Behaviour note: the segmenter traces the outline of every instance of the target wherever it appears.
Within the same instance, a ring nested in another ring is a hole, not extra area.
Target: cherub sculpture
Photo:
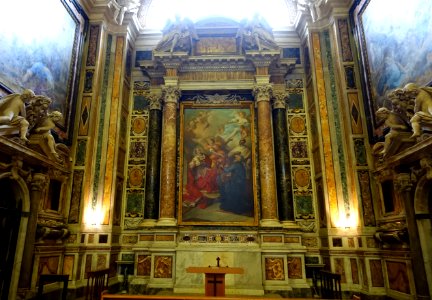
[[[58,111],[54,111],[47,114],[46,117],[41,120],[35,127],[32,131],[37,134],[42,136],[46,143],[47,144],[50,156],[59,159],[59,156],[56,150],[56,144],[54,138],[51,133],[51,130],[55,128],[57,123],[63,118],[62,113]]]
[[[49,107],[52,101],[50,98],[42,95],[36,95],[30,102],[27,108],[27,119],[29,123],[29,146],[39,146],[43,153],[47,155],[50,158],[59,161],[59,156],[56,150],[56,144],[51,132],[56,126],[56,122],[60,121],[63,117],[61,112],[57,111],[49,112]]]
[[[432,87],[420,87],[413,83],[409,83],[403,87],[403,91],[406,93],[407,97],[414,99],[414,114],[410,120],[412,128],[413,133],[412,137],[419,137],[423,132],[425,127],[430,130],[432,129]]]
[[[258,15],[256,15],[249,21],[243,21],[238,30],[236,37],[240,39],[240,45],[246,50],[256,50],[260,51],[265,50],[276,50],[279,48],[274,39],[272,31],[269,25],[265,21],[265,20]]]
[[[377,110],[375,114],[377,118],[378,124],[384,125],[385,127],[390,129],[388,133],[385,135],[385,139],[382,150],[378,153],[384,155],[389,153],[389,150],[393,142],[397,139],[401,140],[406,138],[406,133],[409,133],[411,131],[411,127],[409,121],[412,114],[413,104],[411,100],[405,95],[401,89],[397,89],[386,95],[393,105],[391,110],[385,107],[382,107]]]
[[[27,141],[27,134],[29,126],[29,123],[26,119],[26,104],[30,102],[35,96],[34,92],[29,89],[25,89],[22,94],[14,94],[8,95],[0,99],[0,128],[6,129],[7,128],[14,128],[14,127],[18,129],[21,140]],[[2,135],[1,131],[0,135]]]
[[[122,25],[125,13],[128,12],[135,12],[139,9],[140,1],[136,0],[110,0],[108,4],[108,6],[113,12],[113,21],[119,25]]]
[[[194,24],[188,19],[181,20],[177,15],[175,21],[168,24],[163,31],[163,36],[160,42],[156,45],[155,51],[166,52],[172,53],[175,51],[190,51],[192,48],[192,44],[194,40],[200,40],[195,30]]]

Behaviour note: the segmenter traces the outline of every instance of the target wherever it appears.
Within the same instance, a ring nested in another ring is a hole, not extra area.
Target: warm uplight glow
[[[350,228],[354,228],[358,226],[358,219],[357,214],[340,214],[338,219],[336,222],[336,227],[340,228],[344,228],[346,229]]]
[[[89,205],[85,208],[84,217],[84,221],[83,223],[90,225],[98,226],[103,223],[104,215],[102,208],[98,205],[94,208],[91,207],[91,203],[89,203]]]
[[[224,17],[239,21],[250,18],[258,13],[265,19],[273,29],[286,27],[292,25],[293,21],[290,13],[294,8],[289,8],[286,0],[268,0],[264,1],[260,0],[192,0],[152,0],[146,19],[145,27],[149,29],[155,29],[162,30],[169,19],[174,20],[177,14],[182,18],[188,18],[195,22],[201,19],[214,16]]]

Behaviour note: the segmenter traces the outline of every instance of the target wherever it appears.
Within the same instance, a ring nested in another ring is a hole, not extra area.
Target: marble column
[[[294,221],[294,211],[292,191],[289,150],[288,143],[287,123],[286,114],[286,103],[287,93],[275,93],[273,96],[273,124],[274,138],[275,160],[277,183],[278,213],[280,221]]]
[[[411,176],[407,173],[396,174],[395,183],[395,188],[402,196],[405,209],[406,218],[409,240],[413,272],[416,294],[416,299],[430,299],[428,284],[424,262],[417,225],[417,221],[415,217],[414,204],[412,189],[413,185],[411,181]]]
[[[180,90],[177,86],[171,85],[167,85],[163,87],[163,99],[164,103],[163,114],[162,140],[160,190],[160,216],[157,225],[164,226],[176,226],[175,211],[176,179],[176,154],[177,136],[176,132],[177,116],[177,107],[179,98],[181,94]]]
[[[271,116],[270,98],[272,91],[272,86],[269,84],[261,84],[263,83],[255,85],[253,91],[257,107],[258,137],[259,171],[260,176],[261,206],[261,216],[260,225],[264,227],[274,227],[281,226],[277,216],[275,163],[274,159],[273,142]]]
[[[22,260],[19,284],[19,288],[26,289],[31,287],[31,281],[33,266],[34,247],[36,235],[38,213],[40,200],[42,199],[43,194],[42,194],[46,187],[47,179],[45,175],[40,173],[34,173],[32,176],[30,196],[30,210],[27,229]]]
[[[148,144],[147,163],[146,174],[145,197],[144,220],[141,225],[146,226],[154,226],[158,217],[159,209],[159,197],[160,175],[161,147],[162,112],[162,104],[160,95],[151,94],[149,97],[150,105],[148,135]]]

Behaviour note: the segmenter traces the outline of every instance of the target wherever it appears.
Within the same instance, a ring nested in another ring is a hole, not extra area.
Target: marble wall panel
[[[284,259],[281,257],[266,257],[265,260],[265,279],[268,280],[285,280]]]
[[[389,288],[395,291],[402,292],[400,293],[410,294],[411,292],[409,281],[407,266],[405,262],[393,261],[386,261],[386,265],[389,287]]]
[[[298,219],[313,219],[315,218],[315,214],[314,212],[312,195],[311,194],[307,195],[301,195],[296,194],[294,195],[295,213],[295,217]]]
[[[40,274],[58,274],[58,272],[60,257],[58,256],[51,256],[47,257],[41,257],[39,258],[38,271],[38,279]]]
[[[138,254],[137,257],[137,275],[140,276],[150,276],[151,270],[151,255],[147,254]]]
[[[100,29],[100,25],[91,25],[89,31],[89,43],[87,55],[86,66],[96,66],[96,60],[97,54]]]
[[[107,254],[98,254],[97,257],[96,265],[96,269],[105,269],[107,266]]]
[[[73,177],[72,191],[68,221],[69,223],[74,224],[79,222],[80,212],[80,206],[81,202],[82,190],[84,175],[84,171],[82,170],[74,170]]]
[[[302,258],[300,257],[288,257],[287,261],[288,265],[288,278],[293,279],[299,279],[303,278]]]
[[[355,284],[359,284],[359,272],[358,268],[357,259],[355,258],[350,258],[351,271],[352,277],[352,282]]]
[[[85,274],[84,275],[84,279],[87,279],[88,277],[88,271],[89,273],[92,269],[92,254],[87,254],[85,260],[85,266],[84,270]]]
[[[384,280],[382,267],[382,263],[380,259],[373,259],[369,260],[371,276],[371,283],[372,287],[384,287]]]
[[[144,203],[144,192],[141,188],[140,190],[128,190],[126,196],[126,209],[125,213],[126,217],[142,217],[143,215]]]
[[[334,267],[335,273],[342,275],[341,276],[341,283],[345,283],[347,282],[346,277],[344,262],[344,258],[334,258]]]
[[[173,261],[173,257],[171,256],[161,256],[155,255],[154,260],[154,278],[172,278]]]
[[[73,280],[72,279],[74,264],[75,256],[73,255],[66,255],[64,256],[63,265],[63,269],[62,274],[70,275],[69,276],[69,280]]]

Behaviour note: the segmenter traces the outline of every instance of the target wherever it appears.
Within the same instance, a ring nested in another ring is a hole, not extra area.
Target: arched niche
[[[9,213],[13,213],[14,209],[18,211],[16,213],[19,218],[16,223],[16,228],[11,229],[16,232],[9,233],[12,240],[12,238],[16,241],[10,240],[9,251],[14,254],[13,261],[10,272],[8,282],[9,289],[7,298],[2,298],[6,295],[1,295],[2,299],[15,299],[16,297],[20,272],[23,252],[24,252],[24,248],[28,222],[28,218],[30,211],[30,200],[29,191],[26,183],[20,176],[16,177],[11,172],[0,174],[0,183],[3,205],[10,209]],[[9,200],[15,201],[12,203],[5,202]],[[2,224],[2,226],[9,226],[6,224]]]

